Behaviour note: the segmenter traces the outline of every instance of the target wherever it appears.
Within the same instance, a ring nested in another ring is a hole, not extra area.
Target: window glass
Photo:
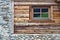
[[[40,9],[38,8],[34,8],[34,12],[40,12]]]
[[[48,12],[48,10],[49,9],[46,8],[42,9],[42,12]]]
[[[48,17],[48,13],[43,13],[42,12],[41,17],[45,17],[43,18]]]
[[[35,8],[33,9],[34,13],[33,11],[33,16],[34,18],[43,19],[48,18],[48,8]]]
[[[34,17],[40,17],[40,14],[34,14]]]

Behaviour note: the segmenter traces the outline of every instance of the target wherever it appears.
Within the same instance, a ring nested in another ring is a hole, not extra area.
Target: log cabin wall
[[[15,17],[18,17],[14,19],[19,19],[14,21],[20,22],[28,22],[29,18],[29,6],[15,6]]]
[[[60,23],[60,5],[55,5],[57,6],[53,6],[53,19],[54,19],[56,23]]]
[[[32,6],[15,6],[15,11],[14,11],[15,13],[14,14],[15,14],[15,17],[17,17],[17,18],[15,18],[15,22],[17,21],[17,22],[27,22],[27,23],[53,23],[54,22],[54,20],[48,19],[48,20],[39,20],[37,21],[37,20],[32,20],[33,18],[31,17],[33,13],[32,13]],[[50,12],[50,16],[51,16],[51,12]],[[50,6],[50,7],[52,7]],[[53,13],[52,14],[53,15]],[[48,7],[48,6],[47,6]],[[51,9],[51,8],[50,8]],[[53,10],[53,9],[52,10]]]
[[[47,33],[51,33],[49,34],[54,33],[59,33],[60,34],[59,28],[60,26],[58,26],[58,23],[60,25],[59,22],[60,24],[60,7],[59,9],[60,5],[55,4],[57,5],[46,5],[49,6],[50,10],[50,19],[48,20],[38,20],[40,21],[35,20],[31,20],[31,18],[32,14],[31,16],[32,10],[31,9],[33,5],[29,5],[25,4],[27,5],[23,4],[25,5],[14,5],[14,25],[15,23],[14,28],[15,26],[14,31],[16,33],[26,33],[33,34],[31,33],[35,34],[40,33],[38,34]],[[39,6],[39,5],[35,5],[38,6]],[[42,24],[43,22],[43,26]],[[51,1],[50,0],[50,2],[51,2]],[[53,2],[53,1],[52,0],[52,2]],[[40,5],[40,6],[41,6],[42,5]],[[21,24],[18,24],[19,23]],[[50,23],[50,24],[49,25],[49,23]],[[17,27],[17,25],[18,25],[18,26]],[[20,25],[20,26],[19,27],[19,25]],[[51,28],[50,29],[50,27],[51,27]]]

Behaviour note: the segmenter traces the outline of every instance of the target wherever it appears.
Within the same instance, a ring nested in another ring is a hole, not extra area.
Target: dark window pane
[[[34,14],[33,17],[40,17],[40,14]]]
[[[40,9],[36,8],[35,10],[34,8],[34,12],[40,12]]]
[[[48,9],[42,9],[42,12],[48,12]]]

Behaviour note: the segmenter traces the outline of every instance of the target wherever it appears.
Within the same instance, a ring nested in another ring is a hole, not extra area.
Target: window
[[[48,8],[42,7],[34,7],[33,10],[33,19],[48,19]]]

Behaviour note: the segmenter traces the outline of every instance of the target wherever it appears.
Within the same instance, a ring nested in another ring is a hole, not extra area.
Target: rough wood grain
[[[15,14],[14,15],[15,15],[14,22],[16,22],[14,23],[14,32],[17,34],[18,32],[19,34],[28,33],[28,34],[32,34],[33,33],[33,34],[37,34],[38,33],[38,34],[45,34],[45,33],[50,33],[51,34],[51,33],[57,33],[60,34],[60,28],[57,28],[57,26],[60,26],[59,22],[60,23],[60,10],[58,6],[52,6],[51,10],[52,9],[52,12],[51,13],[53,15],[53,20],[52,19],[48,19],[48,20],[31,20],[29,18],[30,17],[30,14],[29,13],[31,13],[31,10],[30,10],[29,6],[17,6],[15,7]],[[53,28],[50,28],[51,26],[53,26]],[[27,18],[26,16],[28,16]],[[27,15],[27,14],[29,14]],[[18,14],[18,15],[17,14]],[[20,15],[19,14],[20,14]],[[19,16],[18,15],[19,15]]]

